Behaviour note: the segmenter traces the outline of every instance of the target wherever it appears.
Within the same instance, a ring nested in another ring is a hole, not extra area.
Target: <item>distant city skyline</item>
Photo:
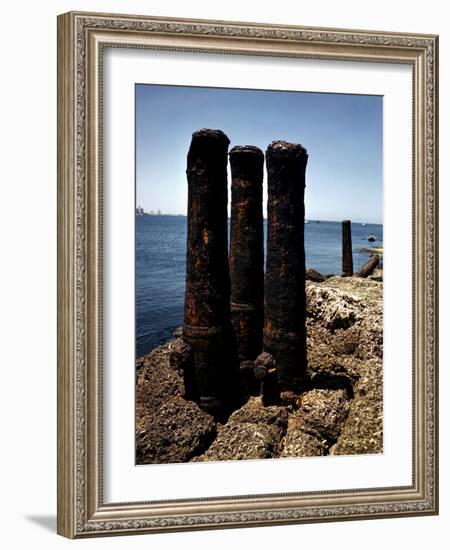
[[[356,222],[383,223],[382,97],[361,95],[187,87],[138,84],[136,88],[136,208],[140,207],[147,213],[159,211],[163,214],[186,215],[187,205],[186,158],[193,132],[201,127],[216,128],[224,131],[230,139],[230,146],[251,144],[260,147],[264,152],[271,141],[282,139],[304,145],[308,151],[309,157],[306,177],[305,218],[309,220],[338,221],[348,218]],[[264,215],[266,218],[267,184],[264,169]],[[228,169],[229,183],[232,178]]]

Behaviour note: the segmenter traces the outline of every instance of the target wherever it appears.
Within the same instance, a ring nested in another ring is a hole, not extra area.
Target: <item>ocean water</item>
[[[187,219],[182,216],[136,216],[136,355],[139,357],[149,352],[155,347],[171,337],[173,330],[182,324],[183,314]],[[311,221],[305,226],[305,240],[306,266],[314,269],[323,274],[341,274],[341,222]],[[352,223],[352,237],[354,269],[356,270],[368,259],[369,254],[358,250],[363,247],[381,246],[383,241],[383,225]],[[372,233],[378,238],[375,242],[369,243],[366,238]]]

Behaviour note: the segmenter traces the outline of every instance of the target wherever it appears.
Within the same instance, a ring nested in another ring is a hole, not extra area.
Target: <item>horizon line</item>
[[[151,214],[150,212],[144,211],[144,214],[137,215],[138,217],[142,216],[163,217],[161,216],[178,217],[187,217],[187,214],[175,213],[166,212],[156,213]],[[305,217],[305,221],[312,222],[322,222],[343,223],[341,222],[350,218],[346,217],[339,220],[334,219],[310,218]],[[351,223],[379,225],[383,225],[383,222],[381,222],[354,220],[350,219]],[[267,217],[263,216],[263,220],[267,220]],[[227,216],[227,219],[230,219],[230,216]]]

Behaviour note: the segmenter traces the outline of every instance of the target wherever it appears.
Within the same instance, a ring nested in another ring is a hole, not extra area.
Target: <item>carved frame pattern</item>
[[[389,516],[435,514],[438,508],[437,459],[437,36],[279,26],[242,23],[185,20],[72,12],[58,17],[59,110],[58,231],[58,301],[59,305],[58,362],[58,532],[69,537],[208,528],[236,527],[349,519],[366,519]],[[97,127],[99,119],[92,116],[93,78],[88,75],[101,74],[101,48],[105,46],[162,48],[175,50],[260,55],[271,55],[413,64],[415,101],[414,122],[415,148],[414,184],[416,209],[414,221],[416,265],[415,317],[419,326],[416,330],[416,379],[415,398],[416,414],[414,487],[379,490],[333,491],[312,494],[293,494],[179,501],[175,503],[146,503],[103,505],[102,500],[101,455],[101,359],[101,306],[90,304],[101,296],[101,229],[97,215],[102,201],[98,193],[101,171],[101,154],[88,161],[93,141],[90,132],[102,133]],[[153,35],[164,38],[163,42],[151,43]],[[184,45],[170,39],[182,36]],[[90,365],[95,356],[100,365]],[[93,173],[91,162],[98,163]]]

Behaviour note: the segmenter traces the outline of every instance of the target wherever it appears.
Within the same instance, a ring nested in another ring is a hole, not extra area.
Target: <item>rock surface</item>
[[[383,316],[383,283],[368,279],[332,277],[325,282],[326,287],[336,291],[334,304],[324,308],[324,315],[308,318],[308,373],[318,385],[322,379],[325,385],[332,383],[351,392],[347,418],[341,426],[341,430],[336,442],[329,448],[329,455],[352,454],[381,453],[383,449]],[[353,312],[345,317],[354,321],[345,328],[330,330],[330,319],[327,313],[335,308],[339,309],[344,302],[344,311],[352,308]],[[310,291],[309,307],[314,311],[321,310],[319,304],[314,304],[315,292]]]
[[[326,442],[298,428],[298,426],[294,420],[290,421],[280,454],[280,458],[289,458],[315,456],[323,456],[327,454],[327,447]]]
[[[338,438],[349,411],[350,406],[347,391],[342,389],[314,389],[303,394],[300,399],[298,409],[289,416],[288,425],[286,435],[282,443],[280,457],[317,456],[328,454],[330,447]]]
[[[372,276],[367,279],[351,277],[332,277],[320,283],[308,281],[306,285],[307,301],[307,321],[308,385],[302,393],[283,396],[279,405],[264,405],[260,397],[250,396],[247,402],[232,414],[224,424],[216,424],[213,418],[204,412],[193,402],[186,400],[182,369],[177,366],[183,361],[169,361],[170,351],[183,355],[183,347],[180,340],[172,340],[137,361],[137,458],[138,464],[172,462],[234,460],[373,453],[382,453],[383,427],[383,283]],[[273,366],[269,358],[263,356],[258,359],[262,372]],[[241,369],[251,372],[251,365],[244,364]]]
[[[170,463],[185,462],[204,451],[215,437],[216,429],[213,417],[202,411],[195,402],[184,399],[184,387],[182,373],[169,365],[169,358],[173,341],[156,349],[137,364],[136,410],[136,456],[138,464],[159,463]]]
[[[229,424],[242,424],[246,423],[257,424],[262,424],[268,427],[273,434],[275,438],[280,439],[286,429],[288,417],[288,413],[286,408],[281,406],[264,406],[260,398],[256,397],[252,397],[244,406],[234,412],[230,417],[228,421]]]
[[[365,306],[362,300],[355,295],[344,293],[336,289],[322,286],[313,285],[309,285],[306,292],[307,296],[307,315],[319,321],[332,331],[341,328],[348,328],[362,319],[363,313]]]
[[[346,419],[349,411],[349,402],[346,390],[340,389],[333,390],[325,389],[314,389],[302,395],[299,410],[294,413],[299,419],[303,430],[315,436],[322,441],[324,440],[333,442],[336,441],[340,433],[342,426]]]
[[[262,459],[271,458],[277,456],[278,444],[274,439],[270,430],[262,424],[255,425],[250,423],[244,423],[240,424],[227,424],[220,429],[215,440],[209,449],[202,455],[192,460],[196,462],[209,461],[239,460],[248,459]]]
[[[264,406],[260,398],[251,397],[245,405],[236,411],[230,416],[226,425],[219,427],[217,437],[208,450],[201,456],[194,459],[196,461],[207,461],[254,459],[270,458],[279,456],[280,445],[287,426],[288,412],[285,407],[273,406]]]
[[[311,268],[307,268],[305,271],[305,279],[309,281],[318,282],[316,283],[324,282],[326,278],[320,273],[315,270]]]
[[[383,282],[383,268],[381,267],[377,267],[372,274],[368,276],[368,279],[373,280],[379,282]]]

